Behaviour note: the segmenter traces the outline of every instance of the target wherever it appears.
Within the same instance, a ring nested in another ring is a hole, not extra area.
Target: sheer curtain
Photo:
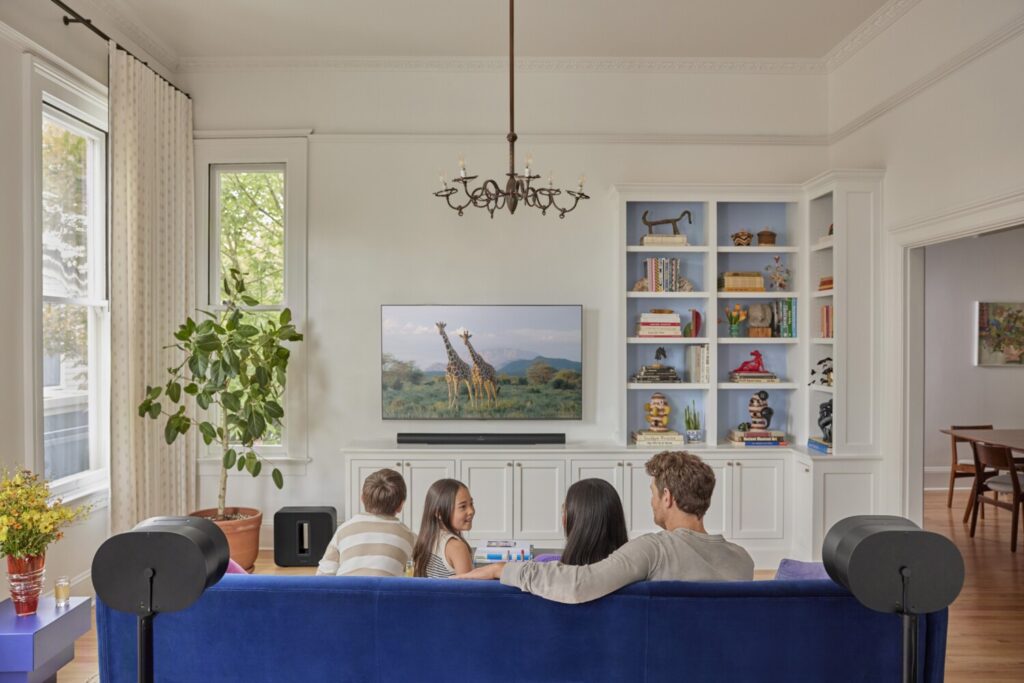
[[[163,437],[163,420],[144,420],[136,413],[147,384],[160,385],[167,381],[167,368],[180,363],[178,350],[162,348],[172,342],[177,325],[194,313],[195,273],[192,102],[138,60],[111,44],[109,82],[111,198],[111,430],[110,459],[112,532],[121,532],[150,516],[184,514],[194,509],[196,485],[196,442],[192,431],[168,447]]]

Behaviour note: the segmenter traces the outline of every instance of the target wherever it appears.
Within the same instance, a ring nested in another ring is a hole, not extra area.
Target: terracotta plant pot
[[[262,514],[258,509],[239,507],[225,507],[225,516],[245,515],[244,519],[236,519],[220,520],[216,519],[218,509],[214,508],[195,511],[190,515],[210,519],[221,528],[228,540],[230,558],[236,562],[248,573],[253,571],[259,548],[259,534],[262,522]]]
[[[36,613],[45,575],[45,555],[34,555],[20,558],[8,556],[7,563],[11,597],[17,617],[28,616]]]

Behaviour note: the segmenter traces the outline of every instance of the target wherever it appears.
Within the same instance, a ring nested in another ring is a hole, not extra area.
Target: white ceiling
[[[359,0],[93,0],[119,17],[119,24],[175,61],[252,57],[275,58],[386,56],[419,57],[501,56],[507,53],[507,0]],[[885,4],[886,0],[520,0],[516,4],[516,56],[532,57],[820,59]]]

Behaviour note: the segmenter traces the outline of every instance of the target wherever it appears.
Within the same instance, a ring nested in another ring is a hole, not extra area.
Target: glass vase
[[[730,324],[729,329],[729,337],[742,337],[741,330],[741,323],[736,323],[734,324]]]
[[[36,613],[39,597],[42,591],[45,571],[45,554],[22,557],[7,557],[8,574],[11,597],[17,616],[28,616]]]

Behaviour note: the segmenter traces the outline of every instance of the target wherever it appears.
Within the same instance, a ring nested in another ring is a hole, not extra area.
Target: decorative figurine
[[[670,407],[665,396],[658,391],[650,396],[649,402],[644,404],[645,414],[645,418],[649,425],[650,431],[655,432],[668,432],[668,417],[671,411]]]
[[[788,289],[789,279],[791,275],[791,271],[786,265],[782,263],[781,256],[775,255],[773,265],[766,266],[764,270],[768,273],[768,280],[775,289],[779,291],[783,291]]]
[[[773,318],[772,305],[765,303],[755,303],[748,306],[748,336],[753,337],[772,337],[772,326]]]
[[[740,246],[745,247],[751,245],[753,238],[753,234],[746,230],[742,230],[730,235],[730,236],[735,246]]]
[[[686,324],[683,330],[683,337],[699,337],[701,332],[702,322],[702,314],[696,309],[689,309],[691,314],[691,322]]]
[[[645,210],[642,216],[642,222],[648,227],[648,233],[641,241],[642,244],[649,244],[653,243],[662,244],[668,243],[663,238],[669,236],[656,235],[654,231],[654,226],[665,225],[672,225],[672,232],[671,236],[677,238],[669,243],[683,245],[687,244],[686,236],[680,233],[678,223],[685,217],[689,224],[693,224],[692,215],[689,210],[684,210],[679,217],[673,219],[669,218],[659,220],[649,221],[648,218],[649,211]],[[649,237],[658,239],[646,239]]]
[[[832,427],[833,419],[832,415],[833,407],[833,400],[829,399],[819,405],[819,415],[817,423],[822,432],[823,440],[828,444],[832,444]]]
[[[833,368],[833,361],[831,357],[825,357],[818,362],[816,368],[812,368],[811,373],[811,380],[808,386],[833,386],[834,373]]]
[[[752,360],[745,361],[731,371],[729,376],[730,382],[739,383],[751,383],[778,382],[779,380],[777,375],[766,368],[760,351],[755,350],[750,353]]]
[[[731,371],[735,373],[763,373],[767,372],[763,361],[763,357],[760,351],[755,350],[750,353],[753,360],[745,361]]]
[[[767,430],[770,426],[772,417],[774,413],[773,409],[769,407],[767,402],[769,396],[768,392],[762,390],[752,395],[748,405],[748,411],[750,414],[750,430]]]

